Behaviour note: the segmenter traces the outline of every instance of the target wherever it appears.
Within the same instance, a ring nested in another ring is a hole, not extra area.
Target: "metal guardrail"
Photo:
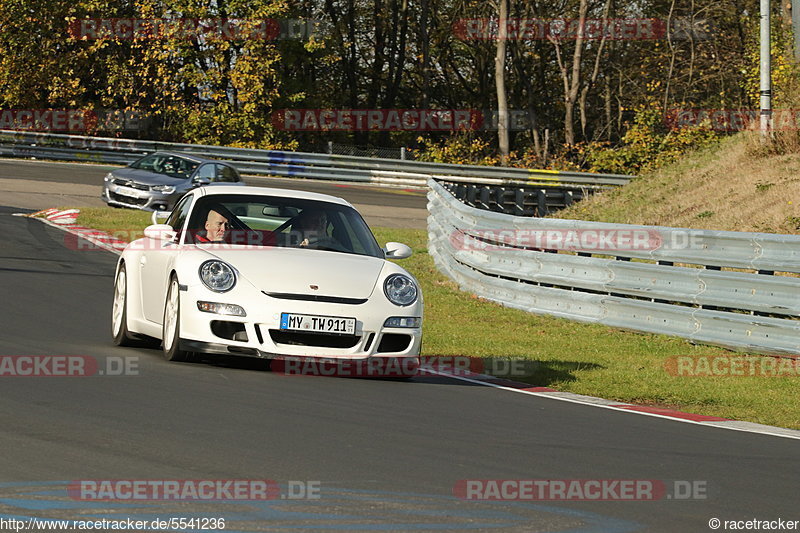
[[[315,179],[329,179],[403,186],[426,187],[430,178],[448,182],[508,187],[562,187],[590,191],[627,184],[634,176],[467,165],[461,165],[325,154],[249,149],[202,145],[44,133],[0,130],[0,155],[8,156],[126,164],[147,153],[161,150],[189,153],[226,160],[243,173]]]
[[[439,269],[458,283],[461,288],[504,305],[532,312],[633,330],[679,336],[699,342],[768,354],[800,354],[800,278],[772,274],[776,272],[800,273],[800,236],[729,232],[520,217],[485,211],[464,205],[439,184],[430,181],[428,229],[429,251]],[[640,247],[597,249],[595,241],[574,239],[572,247],[556,246],[543,236],[589,235],[613,232],[638,232],[650,240]]]

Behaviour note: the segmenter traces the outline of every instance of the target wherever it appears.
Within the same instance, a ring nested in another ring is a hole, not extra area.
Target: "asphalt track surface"
[[[0,356],[87,356],[105,370],[122,360],[135,369],[125,376],[57,377],[0,377],[0,518],[145,519],[180,517],[225,517],[227,531],[500,531],[537,532],[709,531],[708,520],[798,520],[797,496],[800,492],[800,447],[797,440],[711,428],[523,395],[439,377],[420,377],[407,381],[284,376],[270,371],[262,361],[228,358],[181,364],[164,362],[158,349],[113,347],[109,334],[115,254],[78,250],[62,232],[34,220],[10,216],[21,209],[9,205],[0,211]],[[656,501],[463,501],[452,492],[461,479],[652,480],[665,483],[674,497],[674,482],[697,482],[705,488],[705,499],[662,498]],[[76,480],[236,480],[274,479],[285,497],[298,482],[319,483],[319,499],[199,502],[127,501],[85,501],[71,497],[66,486]]]

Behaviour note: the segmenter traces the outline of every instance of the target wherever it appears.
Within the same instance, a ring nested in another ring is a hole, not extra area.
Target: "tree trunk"
[[[581,64],[583,51],[584,33],[584,26],[588,9],[588,4],[587,0],[581,0],[579,10],[579,26],[574,48],[571,73],[567,71],[566,65],[561,57],[560,46],[557,40],[551,38],[551,42],[555,45],[555,49],[564,87],[565,119],[565,143],[568,145],[575,145],[574,118],[574,111],[578,98],[581,81]]]
[[[496,44],[495,73],[498,107],[498,118],[497,122],[500,159],[502,165],[507,165],[510,151],[507,98],[505,83],[505,65],[507,36],[508,0],[498,0],[498,25],[499,29]]]

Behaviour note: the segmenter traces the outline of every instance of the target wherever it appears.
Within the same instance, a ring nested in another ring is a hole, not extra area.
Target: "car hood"
[[[149,185],[170,185],[175,186],[187,181],[181,178],[173,178],[167,175],[157,173],[150,171],[125,167],[127,168],[117,169],[111,172],[115,178],[120,178],[134,181],[138,183]]]
[[[276,247],[255,250],[241,248],[215,249],[213,245],[203,248],[209,253],[226,262],[238,270],[240,274],[258,289],[268,293],[282,293],[353,298],[368,298],[372,293],[385,262],[380,258],[326,251]]]

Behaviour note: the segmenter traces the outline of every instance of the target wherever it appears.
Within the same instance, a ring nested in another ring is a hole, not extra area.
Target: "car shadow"
[[[239,370],[267,372],[281,375],[338,379],[372,380],[421,384],[472,386],[481,386],[480,381],[489,381],[501,384],[505,381],[526,384],[532,387],[547,387],[555,383],[565,383],[577,381],[576,373],[604,369],[603,365],[582,361],[556,360],[541,361],[520,356],[486,357],[451,356],[421,356],[419,371],[396,374],[397,368],[356,370],[352,367],[298,362],[293,364],[289,362],[231,355],[193,354],[189,363],[200,364]]]

